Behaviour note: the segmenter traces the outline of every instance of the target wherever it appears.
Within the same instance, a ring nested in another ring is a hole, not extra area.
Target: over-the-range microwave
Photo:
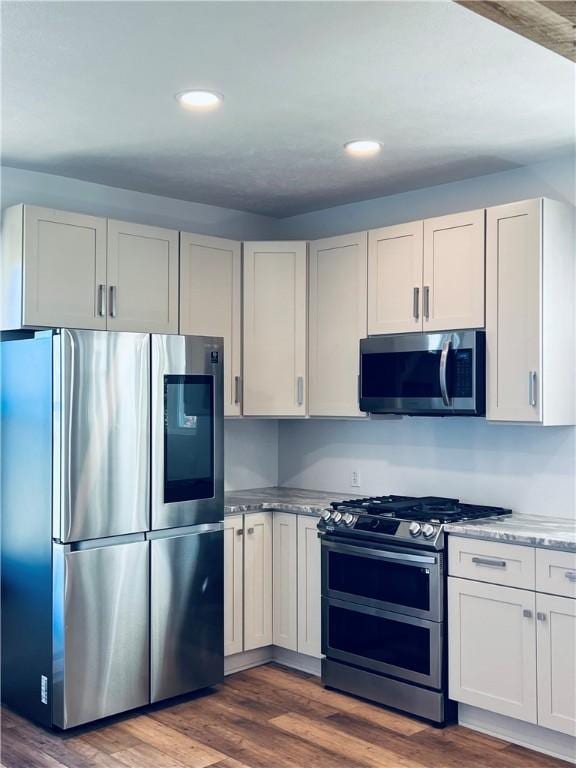
[[[430,416],[481,416],[485,414],[485,332],[480,330],[458,330],[441,333],[411,333],[371,337],[360,340],[360,353],[359,407],[362,411],[377,414],[390,414]]]

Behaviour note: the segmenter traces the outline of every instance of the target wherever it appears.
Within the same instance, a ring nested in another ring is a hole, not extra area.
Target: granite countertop
[[[576,522],[568,518],[559,518],[513,513],[511,516],[474,521],[446,524],[445,531],[451,534],[483,539],[496,540],[509,543],[566,550],[576,552]]]
[[[273,510],[309,515],[319,517],[322,511],[328,507],[330,502],[350,497],[350,492],[326,492],[292,488],[271,487],[229,492],[225,493],[225,515],[239,514],[246,512]]]

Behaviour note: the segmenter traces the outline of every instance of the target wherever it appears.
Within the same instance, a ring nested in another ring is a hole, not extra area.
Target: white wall
[[[277,220],[273,218],[209,205],[188,202],[64,177],[7,167],[1,167],[0,172],[0,200],[2,209],[14,204],[26,203],[146,224],[190,231],[197,234],[213,235],[237,239],[264,239],[274,237]]]
[[[576,204],[575,156],[571,155],[556,160],[442,185],[336,207],[283,219],[278,222],[275,236],[290,239],[310,239],[364,230],[424,218],[541,196],[545,196]]]
[[[406,418],[398,420],[378,420],[363,422],[329,420],[285,421],[279,425],[279,480],[281,485],[337,492],[349,498],[361,495],[380,495],[389,493],[413,495],[440,495],[459,498],[467,502],[511,507],[516,512],[576,518],[575,491],[576,429],[569,427],[546,428],[489,424],[482,419],[468,418]],[[352,469],[360,472],[361,487],[354,489],[349,485]]]
[[[226,419],[225,424],[225,491],[272,486],[276,486],[278,482],[278,421],[265,419]]]

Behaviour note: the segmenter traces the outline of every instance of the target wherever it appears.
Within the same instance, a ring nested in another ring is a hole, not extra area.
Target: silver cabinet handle
[[[572,571],[568,571],[565,573],[565,577],[571,582],[576,583],[576,572]]]
[[[234,403],[239,405],[241,397],[241,376],[234,376]]]
[[[536,616],[538,621],[542,621],[542,622],[546,620],[546,614],[542,612],[537,612]]]
[[[239,529],[236,531],[236,535],[238,536],[242,536],[244,532],[244,530],[243,529]]]
[[[99,316],[104,317],[106,312],[105,305],[105,284],[98,284],[98,312]]]
[[[523,616],[527,618],[532,618],[533,615],[532,610],[528,609],[523,609]]]
[[[110,312],[110,317],[115,318],[116,316],[116,286],[111,285],[109,290]]]
[[[414,287],[413,292],[413,316],[415,320],[419,320],[419,297],[420,287]]]
[[[423,312],[425,319],[429,320],[430,304],[430,286],[424,286],[424,305]]]
[[[451,337],[443,342],[439,370],[439,378],[440,388],[444,405],[448,407],[451,405],[451,400],[448,393],[447,382],[447,361],[451,343]]]
[[[508,563],[504,560],[499,560],[480,557],[472,557],[472,562],[478,565],[496,567],[501,568],[505,568]]]
[[[537,403],[537,375],[536,371],[529,371],[529,405],[534,407]]]
[[[297,404],[302,405],[304,401],[304,378],[300,375],[297,379]]]
[[[247,530],[248,535],[249,534],[253,534],[254,533],[254,529],[253,527],[249,527]]]

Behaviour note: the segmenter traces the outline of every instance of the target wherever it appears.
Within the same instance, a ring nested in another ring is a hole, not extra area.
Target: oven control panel
[[[362,514],[362,510],[342,507],[338,509],[327,509],[322,512],[318,527],[321,532],[336,532],[343,535],[362,536],[366,538],[403,540],[428,547],[441,548],[443,543],[442,526],[426,522],[410,521],[382,515],[372,515]]]

